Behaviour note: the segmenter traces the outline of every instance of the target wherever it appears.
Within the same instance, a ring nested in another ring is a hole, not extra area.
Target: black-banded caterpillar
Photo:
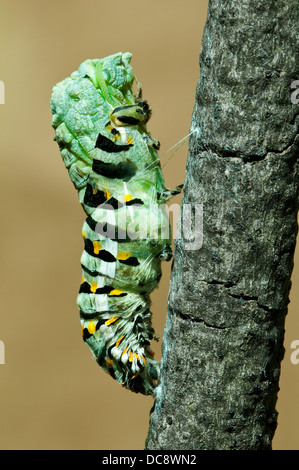
[[[166,201],[181,191],[182,185],[172,190],[166,189],[157,153],[160,144],[145,130],[152,111],[139,90],[136,97],[132,91],[134,76],[130,63],[131,53],[119,53],[102,59],[88,60],[81,64],[78,70],[54,87],[51,100],[54,128],[62,157],[71,179],[78,191],[80,201],[88,217],[83,226],[84,248],[81,260],[83,275],[77,302],[80,310],[83,337],[101,367],[126,388],[145,394],[152,394],[159,376],[159,364],[154,359],[149,345],[155,334],[151,325],[150,294],[157,285],[161,276],[161,260],[171,258],[169,221],[163,206]]]

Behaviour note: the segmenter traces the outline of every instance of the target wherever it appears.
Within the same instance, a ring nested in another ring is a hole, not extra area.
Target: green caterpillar
[[[163,203],[182,190],[182,185],[172,190],[166,189],[157,153],[160,145],[145,129],[152,113],[147,102],[143,100],[140,85],[136,97],[133,92],[134,75],[130,63],[131,53],[118,53],[102,59],[87,60],[81,64],[78,70],[54,87],[51,99],[52,123],[63,160],[73,183],[78,191],[79,199],[87,216],[83,226],[84,248],[81,260],[82,280],[77,302],[79,308],[84,340],[91,350],[98,364],[125,388],[148,395],[153,393],[159,377],[159,363],[155,361],[149,345],[155,334],[151,325],[150,294],[157,285],[161,276],[161,260],[170,260],[172,255],[170,246],[171,238],[168,218]]]

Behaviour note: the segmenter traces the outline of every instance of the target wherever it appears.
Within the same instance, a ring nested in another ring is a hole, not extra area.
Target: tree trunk
[[[292,98],[292,83],[299,78],[299,12],[297,0],[237,0],[210,0],[200,59],[201,72],[190,130],[197,130],[191,135],[181,216],[186,205],[203,204],[203,243],[201,249],[193,250],[184,238],[176,239],[167,317],[162,348],[161,377],[151,418],[145,449],[189,449],[246,450],[270,449],[277,422],[276,404],[281,361],[284,353],[283,339],[297,229],[298,191],[298,107]]]

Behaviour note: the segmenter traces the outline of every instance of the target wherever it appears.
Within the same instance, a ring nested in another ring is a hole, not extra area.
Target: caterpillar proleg
[[[149,134],[145,127],[152,113],[148,103],[142,98],[141,87],[135,96],[133,92],[134,75],[130,63],[131,53],[118,53],[102,59],[87,60],[80,65],[79,69],[54,87],[51,99],[52,121],[62,158],[79,196],[79,200],[87,216],[83,226],[84,249],[81,259],[82,279],[77,301],[80,312],[83,338],[100,366],[125,388],[148,395],[153,393],[159,377],[159,366],[150,348],[150,342],[156,336],[151,324],[150,294],[158,284],[161,276],[161,260],[171,260],[171,236],[167,214],[164,205],[167,200],[181,191],[182,185],[170,190],[166,188],[157,152],[161,144]]]

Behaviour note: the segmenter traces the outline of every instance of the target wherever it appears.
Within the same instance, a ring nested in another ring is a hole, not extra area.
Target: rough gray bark
[[[270,449],[277,422],[276,403],[281,362],[284,352],[283,344],[284,330],[297,230],[298,190],[298,106],[291,102],[291,83],[299,78],[299,12],[297,0],[226,0],[210,0],[200,59],[201,70],[191,128],[199,131],[191,136],[183,200],[182,204],[203,203],[203,244],[200,250],[187,250],[184,240],[176,240],[167,318],[162,348],[162,370],[145,449],[246,449],[251,450]]]

